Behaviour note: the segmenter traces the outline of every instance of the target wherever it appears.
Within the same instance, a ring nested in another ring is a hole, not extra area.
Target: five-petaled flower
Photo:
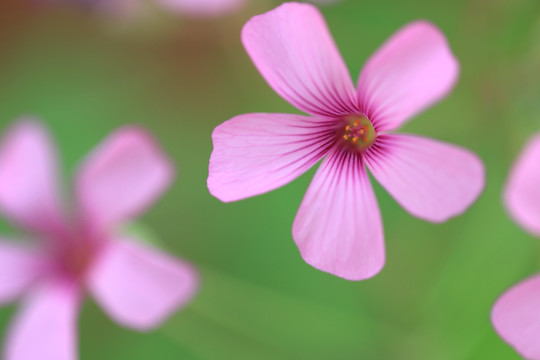
[[[284,114],[249,114],[236,117],[217,127],[213,133],[214,149],[210,160],[208,186],[211,193],[222,201],[234,201],[267,192],[289,183],[324,158],[303,200],[293,226],[293,237],[305,261],[319,269],[350,280],[360,280],[376,275],[384,265],[385,255],[381,216],[365,167],[409,213],[428,221],[441,222],[462,213],[478,196],[484,186],[484,166],[477,156],[462,148],[422,137],[392,133],[409,119],[445,96],[456,83],[459,67],[442,33],[433,25],[424,21],[414,22],[401,29],[369,59],[360,75],[356,90],[335,44],[319,11],[312,4],[286,3],[265,14],[253,17],[245,26],[242,33],[244,46],[258,69],[272,88],[287,101],[312,116]]]
[[[5,303],[24,295],[24,303],[7,335],[3,358],[7,360],[73,360],[77,358],[76,325],[78,309],[84,292],[88,291],[114,320],[125,326],[140,330],[146,330],[157,326],[175,310],[189,302],[196,292],[198,282],[195,270],[189,265],[155,249],[134,236],[122,232],[121,226],[148,207],[169,185],[173,177],[172,165],[145,130],[132,127],[121,128],[106,139],[84,162],[74,178],[75,206],[66,209],[62,206],[57,183],[56,155],[46,130],[37,121],[23,120],[8,131],[0,148],[0,212],[15,223],[28,231],[31,242],[10,242],[5,237],[0,242],[0,302]]]
[[[492,310],[492,321],[496,330],[503,339],[511,345],[525,358],[535,360],[540,360],[540,275],[536,275],[516,285],[502,295],[497,301]],[[513,169],[505,190],[504,198],[507,209],[512,217],[524,228],[532,234],[540,237],[540,134],[537,134],[528,144]]]

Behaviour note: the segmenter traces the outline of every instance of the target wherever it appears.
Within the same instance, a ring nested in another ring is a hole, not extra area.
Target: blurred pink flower
[[[184,306],[194,295],[198,282],[196,272],[191,266],[153,248],[134,236],[123,234],[118,227],[142,212],[167,188],[173,177],[173,172],[170,162],[147,133],[138,128],[122,128],[111,135],[85,160],[74,179],[76,206],[70,209],[68,217],[63,211],[58,191],[56,153],[45,129],[37,122],[26,120],[18,123],[8,132],[0,149],[0,211],[8,218],[31,233],[31,240],[40,240],[23,244],[4,239],[0,241],[0,301],[4,303],[14,300],[24,294],[25,301],[8,333],[3,358],[7,360],[72,360],[77,358],[76,329],[77,315],[84,291],[88,291],[111,317],[119,324],[139,330],[146,330],[157,326],[178,308]]]
[[[526,359],[540,360],[540,275],[536,275],[518,284],[507,291],[498,299],[492,310],[492,322],[497,332],[505,341],[511,345]],[[529,143],[512,170],[504,195],[505,204],[512,217],[523,227],[532,234],[540,237],[540,134],[537,134]]]
[[[162,4],[167,9],[196,17],[212,17],[224,15],[239,10],[248,0],[156,0],[157,2]],[[313,3],[322,4],[327,4],[336,2],[341,0],[307,0]]]
[[[445,96],[453,87],[458,75],[458,64],[451,52],[444,36],[434,25],[426,22],[414,22],[401,29],[369,59],[360,76],[357,91],[320,12],[314,6],[300,3],[286,3],[265,14],[254,17],[245,25],[242,35],[244,45],[256,66],[272,88],[286,100],[311,116],[284,114],[249,114],[236,117],[217,127],[213,133],[214,150],[210,160],[208,186],[211,193],[222,201],[229,202],[264,193],[289,183],[324,158],[301,205],[293,226],[293,237],[305,261],[319,269],[350,280],[359,280],[371,277],[380,271],[385,261],[382,221],[365,166],[402,206],[413,215],[436,223],[460,214],[477,198],[484,185],[483,163],[473,154],[459,147],[418,136],[391,133],[412,117]]]
[[[227,15],[236,11],[246,4],[247,0],[153,0],[159,5],[169,11],[197,18],[212,18]],[[144,9],[144,0],[35,0],[42,2],[66,4],[64,3],[76,3],[82,6],[88,7],[101,13],[131,16],[138,14]],[[327,4],[336,2],[342,0],[309,0],[310,2],[320,4]]]
[[[177,12],[196,17],[212,17],[224,15],[238,10],[247,0],[155,0],[165,8],[171,11]]]
[[[156,0],[157,2],[162,4],[167,9],[196,17],[212,17],[224,15],[239,10],[248,0]],[[322,4],[327,4],[339,1],[341,0],[307,0],[313,3]]]
[[[216,17],[226,15],[240,9],[244,4],[246,0],[152,0],[158,5],[169,11],[174,12],[193,17],[206,18]],[[35,1],[47,4],[66,5],[71,4],[94,11],[100,14],[128,17],[135,17],[139,16],[146,10],[147,4],[142,0],[35,0]]]

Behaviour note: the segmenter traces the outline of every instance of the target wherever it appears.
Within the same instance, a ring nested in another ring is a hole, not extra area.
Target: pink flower
[[[56,155],[47,133],[39,123],[31,121],[21,121],[8,132],[0,149],[0,211],[8,218],[29,232],[31,240],[37,241],[24,244],[11,241],[4,237],[0,242],[0,302],[5,303],[24,295],[23,306],[8,333],[3,358],[7,360],[72,360],[77,358],[76,329],[77,315],[84,291],[91,293],[104,310],[119,324],[139,330],[146,330],[157,326],[178,308],[184,306],[194,295],[198,282],[196,273],[191,266],[153,248],[134,236],[123,233],[120,227],[148,207],[168,186],[174,176],[170,162],[147,133],[138,128],[123,128],[115,132],[90,154],[77,172],[74,182],[76,204],[67,214],[63,212],[58,189]]]
[[[491,317],[494,326],[499,335],[508,343],[514,347],[526,359],[540,360],[540,275],[536,275],[518,284],[507,291],[499,298],[493,308]],[[540,134],[538,134],[528,144],[513,169],[506,187],[504,198],[507,209],[513,218],[532,235],[540,236]]]
[[[195,17],[212,17],[221,16],[236,11],[246,4],[246,0],[156,0],[169,10],[181,13]],[[321,4],[326,4],[335,2],[339,0],[308,0],[311,2]]]
[[[162,6],[166,10],[183,14],[187,16],[202,18],[211,18],[226,15],[238,10],[245,4],[246,0],[154,0],[158,5]],[[145,2],[140,0],[35,0],[44,3],[67,4],[73,4],[88,8],[102,14],[110,14],[124,16],[135,16],[145,10]]]
[[[245,0],[157,0],[163,7],[171,11],[177,12],[196,17],[212,17],[221,16],[236,11],[245,4]]]
[[[372,174],[409,213],[429,221],[441,222],[460,214],[476,199],[484,185],[483,163],[473,154],[456,146],[418,136],[391,133],[409,119],[445,96],[454,85],[458,74],[458,64],[441,32],[429,22],[414,22],[401,29],[369,59],[362,72],[356,90],[322,16],[314,6],[297,3],[286,3],[268,13],[254,17],[245,25],[242,35],[243,42],[254,63],[271,87],[286,100],[311,116],[284,114],[249,114],[236,117],[217,127],[213,134],[214,149],[210,161],[208,184],[210,192],[222,201],[234,201],[270,191],[286,184],[298,177],[319,161],[323,160],[303,200],[293,226],[293,237],[305,261],[319,269],[350,280],[359,280],[371,277],[380,271],[385,261],[382,221],[377,204],[365,167],[369,168]]]
[[[239,10],[246,4],[247,0],[153,0],[159,5],[169,11],[196,18],[212,18],[227,15]],[[138,0],[35,0],[38,1],[51,3],[75,3],[82,6],[90,8],[100,13],[128,16],[133,16],[144,10],[144,1]],[[327,4],[336,2],[341,0],[310,0],[311,2],[319,4]]]
[[[236,11],[246,3],[246,0],[156,0],[160,3],[167,9],[196,17],[212,17],[224,15]],[[335,2],[338,0],[309,0],[313,3],[324,4]]]

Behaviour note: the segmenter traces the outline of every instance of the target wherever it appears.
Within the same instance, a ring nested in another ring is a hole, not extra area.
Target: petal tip
[[[219,181],[219,178],[210,174],[209,175],[207,179],[207,187],[209,191],[210,195],[211,195],[220,201],[224,203],[234,202],[235,201],[239,200],[241,199],[236,199],[230,196],[227,192],[228,191],[222,191],[221,189],[222,187]]]
[[[111,138],[119,136],[123,137],[124,142],[146,147],[150,153],[152,153],[158,157],[162,163],[163,166],[169,176],[174,176],[176,169],[171,159],[164,151],[150,131],[142,127],[135,125],[126,125],[116,130],[110,137]]]
[[[460,205],[462,206],[453,211],[448,213],[447,215],[433,221],[431,222],[440,223],[445,222],[453,218],[461,215],[467,211],[479,198],[483,191],[485,187],[486,180],[485,171],[485,166],[481,158],[476,154],[468,150],[464,149],[465,151],[469,153],[470,159],[472,165],[475,169],[476,176],[473,177],[477,180],[470,184],[470,189],[468,198]]]
[[[538,208],[538,200],[540,197],[540,191],[537,190],[538,179],[540,179],[540,172],[537,165],[540,158],[540,134],[535,134],[524,147],[517,159],[513,165],[505,185],[503,193],[503,201],[507,212],[514,221],[521,227],[529,233],[535,236],[540,236],[540,224],[537,220]]]
[[[441,223],[462,214],[471,207],[481,194],[485,186],[485,167],[480,157],[471,151],[456,145],[414,135],[402,135],[388,135],[389,152],[392,156],[382,157],[368,162],[368,166],[371,172],[379,182],[409,214],[421,219],[435,223]]]
[[[244,46],[247,50],[249,47],[245,45],[248,44],[250,40],[249,38],[251,30],[255,30],[252,28],[257,26],[257,23],[265,19],[270,16],[281,16],[282,13],[289,15],[290,12],[296,10],[313,10],[320,14],[319,9],[315,6],[311,4],[306,3],[292,2],[285,2],[274,8],[264,13],[256,15],[250,18],[245,24],[242,29],[241,34],[241,39]]]
[[[395,130],[407,121],[438,102],[449,94],[454,88],[458,80],[460,68],[458,60],[452,51],[447,38],[437,26],[427,20],[417,20],[405,25],[395,32],[367,61],[360,75],[358,86],[358,100],[364,111],[371,113],[374,121],[379,123],[379,127],[387,131]],[[394,99],[390,103],[389,98]]]
[[[91,294],[112,319],[123,326],[140,331],[149,331],[159,326],[167,320],[170,316],[189,304],[197,293],[199,288],[199,274],[193,265],[154,248],[135,239],[128,241],[122,239],[111,245],[91,271],[87,280]],[[126,283],[126,277],[132,280]]]
[[[532,360],[536,360],[540,359],[540,347],[537,340],[540,327],[538,308],[540,298],[538,290],[540,283],[540,277],[536,275],[517,284],[504,292],[495,302],[491,310],[490,316],[491,322],[495,331],[501,338],[506,343],[524,358]]]
[[[302,258],[307,264],[318,270],[349,281],[363,281],[372,278],[381,272],[385,265],[385,257],[376,261],[371,265],[367,267],[357,268],[348,268],[330,265],[326,263],[321,263],[320,260],[312,258],[310,255],[306,254],[300,250]]]
[[[179,292],[174,300],[170,303],[168,308],[164,310],[160,314],[140,320],[136,322],[131,319],[124,319],[118,318],[117,321],[127,327],[143,332],[149,332],[159,327],[165,323],[170,316],[180,311],[190,303],[196,296],[199,292],[200,288],[200,276],[195,267],[184,262],[183,267],[184,275],[188,274],[188,284],[183,289],[181,293]]]
[[[136,126],[128,125],[117,129],[107,136],[86,158],[80,165],[76,176],[75,185],[79,203],[86,216],[91,217],[97,226],[111,226],[130,219],[145,211],[155,201],[162,196],[170,186],[175,176],[175,168],[171,159],[166,154],[157,141],[147,130]]]

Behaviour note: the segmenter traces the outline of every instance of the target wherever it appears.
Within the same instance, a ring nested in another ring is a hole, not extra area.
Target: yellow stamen
[[[377,135],[370,120],[366,116],[360,115],[353,115],[343,118],[346,122],[343,128],[343,132],[340,134],[346,146],[348,143],[349,149],[355,151],[363,151],[367,149],[375,142]]]

